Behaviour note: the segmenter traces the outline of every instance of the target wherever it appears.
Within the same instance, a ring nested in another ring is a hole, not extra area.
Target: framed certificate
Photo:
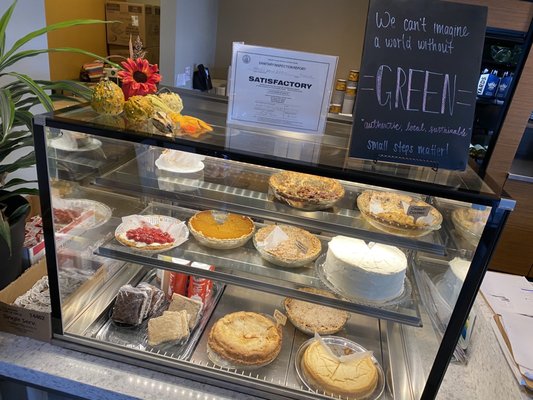
[[[334,76],[336,71],[338,57],[234,43],[229,93],[227,125],[256,127],[264,129],[291,131],[313,134],[320,134],[324,132]]]

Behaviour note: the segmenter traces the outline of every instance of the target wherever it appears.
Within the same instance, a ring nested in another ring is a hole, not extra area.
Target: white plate
[[[67,209],[80,211],[82,214],[87,211],[93,211],[94,215],[81,221],[79,225],[88,229],[94,229],[108,222],[112,215],[112,210],[105,204],[97,201],[86,199],[73,199],[66,198],[62,199],[53,200],[54,209]]]
[[[89,138],[89,143],[85,146],[76,148],[71,145],[67,140],[62,139],[62,137],[58,137],[50,140],[49,143],[50,147],[54,148],[58,150],[66,151],[79,152],[83,152],[92,151],[98,149],[102,146],[102,142],[100,140],[93,138]]]
[[[203,162],[199,161],[196,164],[189,167],[176,169],[169,166],[165,163],[163,157],[162,159],[163,155],[164,154],[160,155],[158,159],[156,159],[155,164],[158,169],[171,172],[184,174],[188,174],[198,172],[203,170],[205,166]]]
[[[153,226],[158,227],[162,230],[170,233],[174,237],[174,241],[171,246],[163,249],[146,249],[142,247],[132,247],[123,245],[133,250],[137,250],[143,253],[147,253],[154,254],[164,252],[172,249],[187,241],[189,234],[189,230],[184,222],[172,217],[161,215],[142,215],[141,218],[149,224]],[[115,229],[115,238],[121,234],[125,234],[128,230],[140,227],[140,222],[136,219],[131,219],[123,222]],[[170,226],[169,231],[165,228],[161,228],[161,226]],[[117,241],[122,244],[118,239]]]

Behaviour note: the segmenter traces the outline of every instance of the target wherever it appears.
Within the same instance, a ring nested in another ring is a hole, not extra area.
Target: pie
[[[168,249],[174,246],[175,239],[167,232],[165,232],[159,228],[154,226],[140,226],[117,234],[115,236],[117,240],[124,245],[141,250],[163,250]]]
[[[349,316],[348,312],[330,307],[292,298],[286,298],[284,301],[284,306],[288,317],[291,322],[298,329],[308,334],[314,334],[315,332],[321,335],[332,334],[341,330],[347,322]],[[335,296],[329,292],[324,290],[313,288],[301,288],[300,291],[316,294],[331,298],[335,298]]]
[[[457,208],[452,213],[452,220],[455,226],[460,228],[458,229],[462,234],[466,230],[467,233],[472,235],[478,238],[480,237],[484,229],[490,213],[490,209],[483,210],[479,210],[471,208]]]
[[[210,210],[206,210],[197,213],[189,219],[188,225],[191,232],[196,239],[202,244],[208,247],[222,249],[232,249],[243,245],[252,237],[254,230],[254,223],[249,217],[221,211]]]
[[[344,396],[355,399],[362,399],[373,393],[378,383],[378,369],[374,364],[371,357],[341,361],[330,352],[321,341],[316,340],[311,343],[304,352],[301,363],[302,368],[308,379],[317,390],[324,391],[329,395],[338,396]]]
[[[344,196],[345,192],[344,188],[337,180],[308,174],[299,173],[288,171],[284,171],[273,174],[269,179],[269,187],[277,199],[286,203],[295,208],[311,210],[319,210],[331,207]]]
[[[226,315],[214,323],[209,334],[208,343],[209,349],[222,358],[235,365],[246,366],[259,366],[267,364],[275,359],[281,350],[282,338],[282,328],[267,316],[252,312],[240,311]]]
[[[302,266],[316,259],[320,253],[321,249],[321,242],[316,236],[303,229],[287,225],[269,225],[258,230],[254,236],[254,243],[263,258],[276,265],[293,267]],[[280,229],[286,235],[287,239],[279,241],[272,237],[275,228]]]
[[[385,230],[395,234],[394,228],[414,231],[439,229],[442,222],[442,215],[437,209],[425,202],[404,194],[371,190],[366,190],[357,197],[357,206],[363,215],[371,220],[375,220],[385,225]],[[392,227],[392,231],[387,230],[386,227]]]

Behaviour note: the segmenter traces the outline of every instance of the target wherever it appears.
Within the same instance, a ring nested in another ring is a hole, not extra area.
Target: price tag
[[[285,326],[287,319],[287,318],[282,312],[277,309],[275,309],[274,312],[274,317],[278,324],[284,326]]]
[[[416,206],[410,205],[407,210],[407,215],[412,216],[414,217],[415,221],[419,218],[421,218],[425,217],[429,214],[430,208],[426,206]]]

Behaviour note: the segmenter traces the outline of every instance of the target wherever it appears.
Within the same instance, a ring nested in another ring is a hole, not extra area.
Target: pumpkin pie
[[[252,312],[240,311],[234,313],[228,314],[215,322],[209,334],[208,341],[208,345],[210,350],[223,359],[237,366],[261,366],[267,364],[275,359],[281,350],[282,338],[282,328],[267,316]]]
[[[221,211],[210,210],[206,210],[197,213],[189,219],[188,225],[191,232],[196,239],[202,244],[208,247],[219,249],[232,249],[243,245],[252,237],[254,230],[254,223],[249,217]]]
[[[337,180],[313,175],[288,171],[283,171],[273,174],[269,179],[269,187],[274,196],[279,200],[286,203],[295,208],[307,210],[319,210],[326,209],[331,207],[344,196],[345,192],[344,188]]]
[[[343,361],[333,355],[325,346],[321,341],[314,341],[307,348],[302,358],[302,369],[313,386],[326,392],[327,394],[335,396],[343,396],[353,399],[362,399],[373,393],[377,386],[379,375],[378,370],[369,356],[362,358]]]

